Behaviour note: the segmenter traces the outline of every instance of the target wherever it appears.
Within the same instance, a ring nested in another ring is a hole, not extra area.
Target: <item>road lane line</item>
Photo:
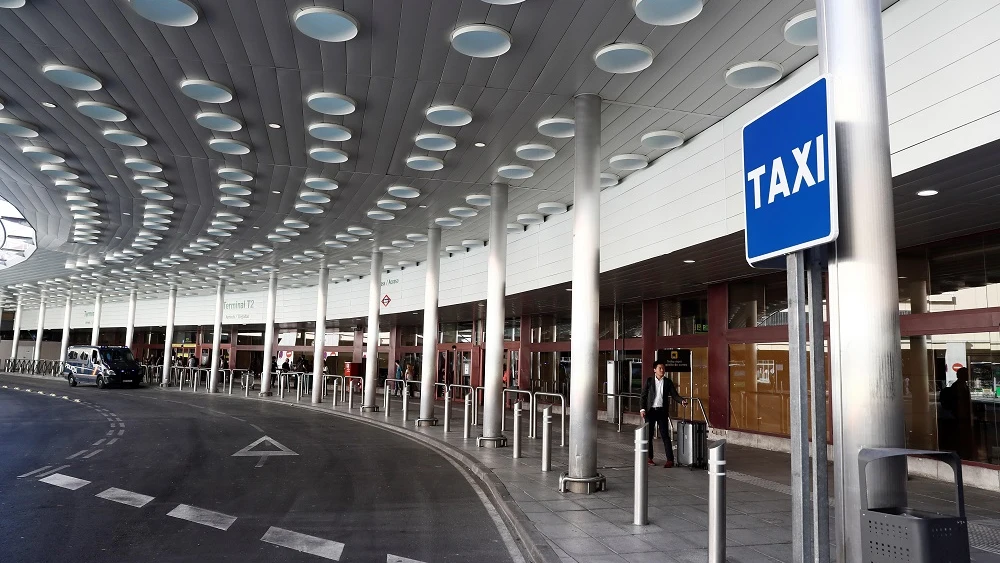
[[[395,555],[389,554],[387,556],[387,563],[425,563],[420,561],[399,556]]]
[[[106,439],[107,438],[104,438],[100,439],[91,445],[96,446],[100,446]]]
[[[44,477],[66,468],[70,467],[70,465],[64,465],[54,468],[55,469],[50,469],[42,473],[35,475],[35,477],[40,478]]]
[[[58,473],[55,473],[43,478],[39,481],[52,485],[71,490],[76,490],[88,485],[91,481],[84,480]]]
[[[109,440],[108,441],[106,445],[113,445],[116,441],[117,443],[118,438],[113,438]]]
[[[339,561],[344,548],[345,544],[271,526],[261,539],[262,541],[294,550],[332,560]]]
[[[180,504],[166,515],[222,530],[227,530],[237,518],[229,515],[184,504]]]
[[[77,452],[67,457],[66,459],[73,459],[89,451],[90,450],[86,449]]]
[[[51,467],[53,466],[49,465],[48,465],[32,471],[18,476],[17,478],[22,478],[30,476],[36,473],[42,472]]]
[[[109,430],[106,434],[106,436],[110,436],[113,435],[114,431],[113,430]]]
[[[120,436],[118,437],[123,436],[123,435],[125,431],[123,430],[118,430],[118,431],[117,435]]]
[[[102,449],[98,449],[94,451],[84,456],[83,455],[83,459],[88,459],[96,455],[102,451],[104,451]]]
[[[135,507],[140,508],[152,501],[154,497],[112,487],[95,495],[100,498]]]

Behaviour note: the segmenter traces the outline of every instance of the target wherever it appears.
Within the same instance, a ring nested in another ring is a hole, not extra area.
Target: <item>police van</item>
[[[139,386],[142,380],[141,367],[134,358],[130,349],[123,346],[73,346],[68,349],[66,362],[63,373],[72,387],[78,384],[96,384],[99,389],[114,385]]]

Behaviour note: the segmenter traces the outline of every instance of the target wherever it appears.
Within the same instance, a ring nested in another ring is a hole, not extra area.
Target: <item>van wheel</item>
[[[71,374],[69,377],[69,384],[71,387],[75,387],[77,386],[77,382],[75,378]]]
[[[99,376],[97,379],[97,387],[100,389],[105,389],[107,385],[103,376]]]

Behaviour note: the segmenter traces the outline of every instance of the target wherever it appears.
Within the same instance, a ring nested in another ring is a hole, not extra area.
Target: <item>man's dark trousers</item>
[[[671,430],[669,422],[668,412],[666,408],[650,408],[646,414],[646,419],[649,424],[648,430],[649,434],[648,439],[649,439],[648,456],[651,461],[654,456],[654,428],[659,424],[659,429],[666,453],[666,459],[670,462],[674,462],[674,455],[672,447]]]

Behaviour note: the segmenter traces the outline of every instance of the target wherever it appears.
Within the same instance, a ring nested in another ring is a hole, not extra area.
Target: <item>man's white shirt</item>
[[[658,378],[654,377],[654,383],[656,391],[654,400],[650,408],[661,408],[664,406],[663,397],[663,383],[665,378]]]

